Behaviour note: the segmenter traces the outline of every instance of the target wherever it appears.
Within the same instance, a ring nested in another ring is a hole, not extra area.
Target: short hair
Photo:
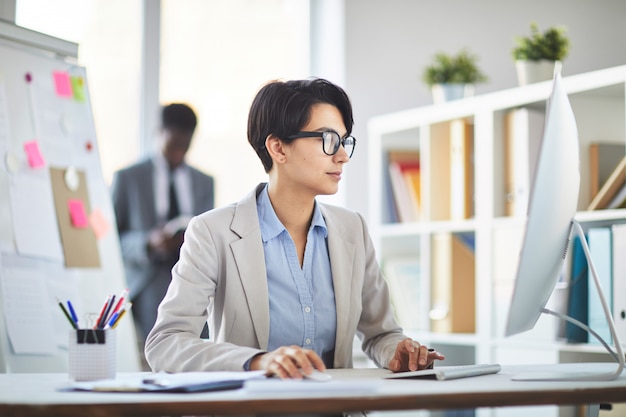
[[[308,78],[310,79],[283,81],[275,80],[268,83],[261,88],[254,99],[249,112],[247,133],[249,142],[259,157],[267,173],[271,170],[273,162],[265,146],[266,138],[271,135],[278,137],[281,141],[288,143],[293,142],[288,137],[297,133],[308,123],[311,113],[311,109],[314,105],[322,103],[333,105],[339,110],[348,134],[350,134],[354,123],[353,118],[352,108],[349,98],[343,89],[324,79],[318,78]]]
[[[197,124],[197,118],[193,110],[187,105],[183,103],[172,103],[164,106],[163,105],[161,117],[161,127],[164,129],[177,129],[191,133],[193,133]]]

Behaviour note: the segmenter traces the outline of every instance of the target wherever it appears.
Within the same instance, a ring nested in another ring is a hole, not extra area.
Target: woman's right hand
[[[283,346],[273,351],[255,356],[250,363],[250,370],[265,370],[268,376],[275,375],[283,379],[302,379],[303,377],[300,370],[306,374],[310,374],[315,369],[323,372],[326,368],[322,360],[314,351],[293,345],[294,346]]]

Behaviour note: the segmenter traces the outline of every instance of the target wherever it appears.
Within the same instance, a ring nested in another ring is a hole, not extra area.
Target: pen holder
[[[69,374],[70,378],[76,381],[86,381],[104,379],[114,379],[116,372],[116,335],[114,330],[109,329],[105,330],[101,329],[79,329],[70,331],[69,342]]]

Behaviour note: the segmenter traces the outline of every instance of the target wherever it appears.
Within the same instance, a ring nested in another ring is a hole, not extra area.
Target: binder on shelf
[[[589,164],[590,172],[589,176],[590,192],[590,202],[597,195],[601,187],[608,179],[613,171],[624,157],[626,146],[622,143],[594,142],[589,145]]]
[[[445,122],[430,125],[430,154],[428,155],[430,162],[430,170],[429,174],[430,182],[430,193],[427,197],[428,201],[430,217],[428,220],[450,220],[451,196],[450,183],[451,185],[450,148],[450,122]]]
[[[431,331],[439,333],[475,333],[475,256],[474,252],[473,235],[467,234],[438,233],[432,236],[432,265],[431,288],[431,309],[429,314],[431,326]]]
[[[421,268],[419,259],[404,257],[391,257],[383,260],[383,272],[389,287],[391,299],[396,319],[402,328],[415,330],[420,328],[420,317],[422,317],[422,295],[420,290],[421,282]]]
[[[612,226],[612,230],[613,245],[612,250],[613,256],[612,260],[613,272],[613,296],[612,300],[613,308],[613,316],[618,336],[621,341],[626,340],[626,257],[623,255],[626,254],[626,224],[617,224]]]
[[[421,199],[420,174],[419,151],[405,150],[388,151],[388,166],[390,182],[393,198],[393,202],[399,222],[414,222],[420,220],[420,203]]]
[[[612,240],[611,229],[607,227],[593,227],[588,229],[588,240],[590,252],[603,292],[609,304],[609,308],[612,309]],[[588,283],[588,323],[589,327],[597,332],[607,343],[612,344],[612,339],[608,325],[598,293],[593,280],[589,278]],[[594,337],[589,337],[589,344],[600,344],[600,342]]]
[[[473,160],[473,124],[464,119],[458,119],[450,122],[450,205],[451,203],[450,214],[452,220],[458,220],[467,219],[473,217],[473,199],[474,191],[473,186],[474,180],[473,173],[474,169]]]
[[[591,210],[606,209],[619,192],[626,184],[626,157],[624,157],[615,168],[607,180],[590,203],[587,209]]]
[[[526,216],[530,192],[534,177],[545,117],[542,112],[525,108],[517,108],[506,113],[505,118],[504,154],[505,170],[505,216]]]
[[[574,236],[572,241],[571,272],[569,284],[568,304],[567,315],[585,324],[588,324],[588,266],[579,236]],[[579,327],[571,323],[567,322],[565,326],[565,335],[567,343],[587,343],[588,339],[588,333]]]

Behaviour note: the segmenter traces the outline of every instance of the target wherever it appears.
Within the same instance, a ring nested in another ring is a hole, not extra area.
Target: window
[[[110,0],[105,1],[93,0],[18,0],[16,10],[16,25],[74,42],[79,44],[78,60],[80,65],[86,67],[92,108],[103,172],[106,181],[110,182],[113,172],[117,169],[139,158],[139,85],[137,81],[140,77],[141,59],[141,46],[142,10],[140,1]]]
[[[257,183],[267,179],[261,163],[247,141],[247,117],[250,104],[258,89],[269,80],[283,78],[304,78],[309,76],[309,0],[227,0],[217,1],[195,0],[162,0],[160,99],[162,103],[184,101],[193,106],[198,115],[198,127],[188,158],[189,163],[216,177],[216,205],[222,205],[237,201]]]
[[[265,82],[279,78],[303,78],[309,76],[309,0],[161,0],[160,103],[187,102],[196,110],[200,122],[187,161],[216,178],[216,205],[222,205],[240,199],[255,183],[266,179],[261,163],[247,142],[246,130],[248,109],[254,95]],[[141,155],[140,96],[143,1],[107,0],[17,0],[16,24],[79,44],[79,64],[86,67],[104,177],[109,184],[114,171],[137,160]],[[148,134],[152,134],[158,126],[153,126]],[[159,109],[144,109],[155,112]]]

